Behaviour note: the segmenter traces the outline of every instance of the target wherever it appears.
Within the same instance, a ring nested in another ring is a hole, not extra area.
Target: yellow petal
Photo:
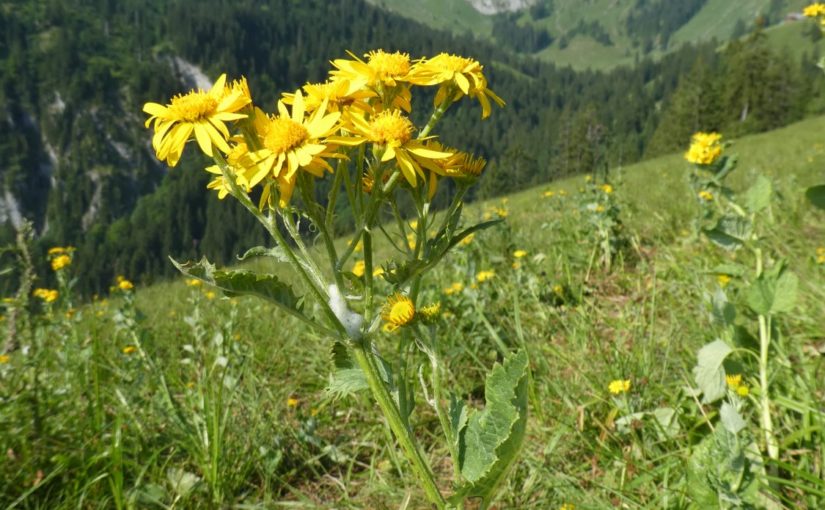
[[[211,157],[212,155],[212,145],[210,137],[206,127],[204,123],[200,122],[194,125],[194,130],[197,142],[203,152],[207,155]]]

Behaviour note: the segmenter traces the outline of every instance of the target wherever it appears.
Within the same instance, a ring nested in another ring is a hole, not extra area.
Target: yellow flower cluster
[[[33,296],[41,299],[47,303],[51,303],[57,300],[59,296],[59,292],[53,289],[37,288],[32,293]]]
[[[412,106],[411,88],[438,86],[434,102],[438,118],[454,102],[466,96],[480,101],[483,119],[490,115],[492,102],[503,107],[504,103],[487,85],[482,66],[475,60],[443,53],[431,58],[412,59],[406,53],[377,50],[365,54],[363,60],[350,52],[350,59],[335,59],[326,83],[309,83],[292,93],[285,93],[277,105],[277,113],[269,114],[255,106],[245,78],[227,84],[226,75],[221,75],[209,91],[195,90],[173,97],[168,104],[146,103],[143,109],[149,116],[145,126],[155,128],[152,143],[158,158],[173,166],[177,164],[188,141],[194,140],[203,153],[215,159],[218,164],[206,170],[216,175],[208,186],[222,198],[237,191],[249,193],[256,185],[261,187],[260,206],[287,207],[300,175],[306,174],[318,178],[334,171],[329,160],[347,158],[341,149],[369,144],[376,159],[401,173],[410,187],[428,181],[430,197],[436,192],[438,178],[471,179],[478,177],[485,165],[484,160],[439,144],[429,133],[430,125],[418,132],[409,116]],[[376,182],[371,168],[360,178],[365,190],[370,193]]]
[[[53,247],[48,250],[47,255],[50,261],[52,270],[56,272],[61,270],[71,265],[72,261],[71,253],[74,251],[74,247],[69,246],[67,247]]]
[[[464,284],[460,282],[454,282],[448,287],[443,290],[444,294],[448,295],[452,295],[460,293],[464,290]]]
[[[726,384],[741,397],[745,397],[749,395],[749,389],[747,385],[742,384],[742,374],[730,374],[725,376]]]
[[[825,264],[825,247],[818,247],[816,250],[816,260],[818,264]]]
[[[600,189],[606,194],[612,194],[614,190],[613,186],[609,184],[605,184],[600,187]]]
[[[689,149],[685,154],[685,158],[690,162],[699,165],[710,165],[717,161],[722,154],[723,148],[721,142],[721,135],[717,133],[710,133],[698,132],[693,135]]]
[[[698,197],[703,200],[707,202],[713,201],[714,197],[712,193],[706,190],[703,190],[698,193]]]
[[[125,291],[131,291],[134,287],[133,283],[121,275],[116,277],[116,286],[118,290]]]
[[[483,283],[490,280],[496,276],[495,272],[491,270],[482,270],[477,273],[476,279],[478,283]]]
[[[608,387],[609,393],[616,395],[630,391],[631,384],[631,380],[614,380],[609,383]]]
[[[803,15],[807,17],[818,17],[825,16],[825,4],[819,3],[814,3],[807,6],[803,9]]]
[[[383,329],[388,332],[392,332],[412,322],[415,317],[415,306],[411,299],[403,294],[398,293],[389,297],[382,311],[382,318],[385,323]]]

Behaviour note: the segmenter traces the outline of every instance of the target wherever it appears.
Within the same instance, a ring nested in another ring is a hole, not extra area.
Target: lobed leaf
[[[703,403],[710,403],[715,401],[724,396],[727,388],[723,363],[725,359],[732,351],[731,347],[721,340],[716,340],[700,348],[698,355],[698,361],[693,370],[695,382],[703,394]]]

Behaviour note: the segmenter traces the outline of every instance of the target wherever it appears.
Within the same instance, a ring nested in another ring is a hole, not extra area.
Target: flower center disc
[[[171,108],[179,118],[184,121],[191,122],[201,120],[214,113],[217,108],[218,104],[217,100],[205,92],[200,91],[196,92],[192,92],[172,98],[171,104]]]
[[[390,144],[395,145],[402,145],[409,141],[412,137],[413,127],[412,123],[397,111],[391,112],[385,111],[378,115],[370,124],[370,138],[372,142],[382,145]]]
[[[405,75],[410,71],[410,60],[408,55],[399,52],[391,53],[387,53],[383,51],[369,52],[368,66],[374,70],[381,78],[392,77],[397,77]]]
[[[302,144],[308,137],[308,132],[304,126],[288,118],[277,117],[271,120],[264,141],[264,145],[273,152],[277,154],[284,153]]]

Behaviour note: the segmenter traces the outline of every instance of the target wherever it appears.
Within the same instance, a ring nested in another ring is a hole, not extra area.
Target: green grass
[[[210,299],[204,289],[175,281],[137,289],[134,295],[82,306],[67,316],[64,309],[35,316],[31,336],[20,335],[28,350],[15,350],[0,368],[0,443],[7,458],[0,465],[0,506],[19,508],[285,508],[427,508],[419,490],[404,483],[405,461],[388,443],[385,427],[366,393],[337,400],[324,391],[331,367],[329,342],[266,304],[250,298]],[[500,348],[526,347],[532,357],[531,414],[523,456],[507,482],[496,508],[557,508],[568,501],[578,508],[685,508],[695,496],[685,477],[689,455],[709,432],[703,413],[714,413],[715,405],[699,407],[688,392],[698,349],[719,334],[708,317],[705,297],[718,286],[710,269],[720,262],[747,261],[747,253],[725,254],[705,240],[687,235],[697,204],[687,183],[688,164],[678,154],[611,171],[629,244],[619,254],[610,273],[593,266],[582,178],[568,179],[467,208],[466,217],[476,219],[495,206],[508,209],[506,224],[485,232],[450,255],[443,267],[424,282],[425,300],[440,300],[446,315],[439,327],[439,342],[451,364],[447,383],[468,401],[478,402],[484,372],[501,356]],[[779,480],[773,487],[788,507],[821,507],[823,443],[822,325],[825,321],[825,266],[815,263],[816,248],[825,244],[825,215],[809,207],[801,197],[805,186],[825,180],[824,116],[737,141],[729,151],[741,157],[732,188],[744,190],[757,172],[769,175],[779,194],[773,209],[775,223],[765,226],[763,245],[770,264],[783,257],[801,279],[799,304],[776,325],[780,334],[773,382],[774,416],[782,448],[782,468],[769,471]],[[432,410],[422,404],[412,420],[444,490],[449,490],[451,470]],[[675,409],[678,431],[665,436],[650,418],[638,418],[626,432],[617,427],[623,404],[637,411]],[[493,268],[498,276],[459,295],[446,296],[441,290],[456,281],[471,286],[476,272]],[[606,386],[613,379],[630,379],[633,387],[623,403],[610,397]],[[743,407],[749,433],[756,434],[755,397]],[[388,356],[394,356],[394,337],[388,334],[377,345]],[[745,356],[745,380],[757,393],[755,373]],[[512,267],[516,248],[529,252],[518,270]],[[566,191],[568,196],[543,197],[545,190]],[[733,281],[728,289],[733,299],[743,282]]]

